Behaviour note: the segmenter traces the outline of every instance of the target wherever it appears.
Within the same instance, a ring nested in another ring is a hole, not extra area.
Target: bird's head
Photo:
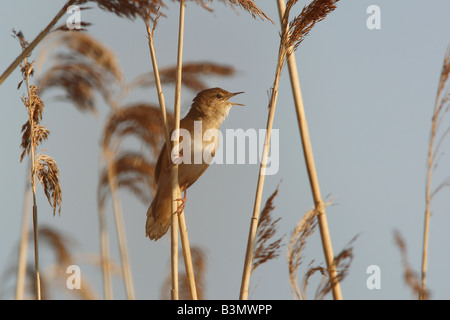
[[[212,88],[200,91],[193,100],[192,109],[208,117],[214,117],[222,120],[227,116],[230,109],[233,105],[243,106],[243,104],[231,102],[230,103],[229,99],[236,95],[243,93],[241,92],[231,93],[223,89],[219,88]]]

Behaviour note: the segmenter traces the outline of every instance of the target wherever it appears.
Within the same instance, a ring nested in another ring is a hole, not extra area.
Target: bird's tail
[[[147,211],[146,231],[146,235],[152,240],[157,240],[163,236],[167,231],[171,224],[171,211],[172,213],[171,204],[172,197],[171,193],[168,193],[169,197],[165,196],[164,192],[160,194],[160,190],[159,189]]]

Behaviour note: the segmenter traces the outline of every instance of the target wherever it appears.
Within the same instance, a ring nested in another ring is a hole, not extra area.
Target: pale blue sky
[[[327,211],[334,252],[338,253],[356,234],[360,235],[354,243],[354,259],[347,277],[342,284],[343,297],[350,299],[410,299],[412,295],[404,283],[399,252],[393,241],[393,229],[399,229],[407,242],[409,259],[415,271],[420,269],[425,190],[426,154],[433,107],[445,50],[450,43],[450,3],[446,0],[434,0],[432,6],[427,1],[342,0],[335,11],[311,31],[296,53],[305,107],[322,194],[332,196],[334,204]],[[219,86],[232,92],[246,91],[234,100],[247,106],[232,109],[221,129],[263,129],[267,120],[268,89],[272,86],[279,40],[278,33],[279,26],[276,1],[256,1],[259,6],[278,24],[255,20],[243,10],[236,12],[220,3],[212,3],[212,14],[192,3],[187,4],[184,55],[184,62],[209,61],[232,65],[239,71],[234,78],[209,78],[210,87]],[[82,273],[91,280],[98,294],[102,295],[100,271],[82,262],[82,253],[100,253],[96,196],[99,162],[99,140],[108,108],[101,102],[99,117],[82,114],[69,104],[52,101],[52,95],[43,95],[46,106],[43,122],[52,133],[43,146],[59,165],[63,198],[61,216],[53,217],[41,188],[38,199],[40,225],[51,225],[75,240],[74,252],[78,255]],[[235,165],[214,165],[189,189],[186,216],[191,244],[202,247],[207,254],[206,299],[238,299],[249,225],[256,188],[258,165]],[[20,128],[26,120],[25,110],[20,100],[23,91],[16,89],[21,74],[16,70],[0,87],[3,115],[0,119],[0,134],[3,138],[0,168],[1,222],[0,273],[16,260],[14,253],[19,237],[26,165],[19,163]],[[287,70],[282,75],[274,128],[279,129],[280,149],[280,169],[276,175],[266,177],[263,199],[267,199],[282,179],[275,202],[274,217],[282,217],[277,235],[285,237],[285,243],[298,220],[313,204],[302,153]],[[125,191],[122,196],[136,296],[140,299],[157,299],[169,266],[170,240],[168,236],[155,243],[144,237],[146,207]],[[142,21],[133,22],[95,9],[82,12],[82,20],[93,23],[88,32],[115,51],[128,80],[152,69]],[[0,21],[0,71],[4,70],[19,53],[19,45],[11,36],[11,28],[20,29],[30,41],[48,22],[65,2],[52,0],[30,1],[9,1]],[[430,235],[428,283],[433,298],[447,299],[450,279],[447,275],[450,237],[447,229],[450,224],[448,190],[444,190],[433,202]],[[284,246],[279,258],[259,267],[252,277],[250,299],[291,299]],[[176,64],[178,10],[175,3],[168,1],[167,17],[160,20],[155,38],[158,62],[161,67]],[[308,242],[305,258],[299,274],[303,276],[310,259],[323,264],[323,255],[317,232]],[[370,30],[366,27],[367,7],[374,4],[381,8],[381,30]],[[366,286],[369,265],[379,265],[381,272],[381,290],[369,290]],[[444,154],[435,175],[435,185],[449,175],[448,143],[443,145]],[[155,89],[136,91],[129,101],[157,101]],[[119,278],[114,279],[114,298],[125,298],[124,289]],[[194,95],[188,91],[182,91],[182,112],[186,112]],[[110,237],[111,252],[117,262],[119,258],[116,238]],[[173,104],[173,87],[167,87],[164,92],[169,106]],[[42,269],[53,261],[51,256],[43,252]],[[110,203],[108,216],[111,233],[115,230]],[[292,13],[298,14],[305,2],[301,1]],[[307,296],[313,297],[315,288],[313,282]],[[12,298],[11,291],[2,298]]]

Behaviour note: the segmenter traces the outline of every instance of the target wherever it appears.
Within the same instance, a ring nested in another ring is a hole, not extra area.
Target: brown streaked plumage
[[[184,129],[189,131],[191,135],[191,163],[180,163],[178,167],[178,179],[181,190],[184,191],[194,183],[203,173],[208,168],[209,164],[204,159],[199,163],[194,163],[194,127],[196,121],[201,121],[202,127],[202,137],[207,129],[218,129],[228,114],[230,108],[234,105],[241,105],[241,104],[229,102],[228,99],[243,92],[232,93],[220,88],[211,88],[200,92],[194,99],[189,112],[180,122],[180,129]],[[164,145],[160,153],[155,169],[155,180],[158,185],[156,194],[147,212],[146,235],[152,240],[157,240],[166,233],[171,224],[171,213],[172,189],[171,182],[170,165],[166,149],[166,145]],[[218,145],[219,141],[214,138],[211,154],[213,157]],[[211,141],[202,141],[202,152],[206,147],[210,147]]]

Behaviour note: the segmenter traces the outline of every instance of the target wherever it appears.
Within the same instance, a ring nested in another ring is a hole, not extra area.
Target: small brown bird
[[[189,131],[191,139],[191,148],[190,161],[181,162],[178,167],[178,180],[181,191],[184,191],[184,197],[186,197],[186,189],[190,187],[203,173],[208,168],[210,163],[203,158],[203,152],[207,147],[212,157],[214,155],[219,143],[218,139],[211,139],[214,141],[201,141],[201,161],[195,161],[197,156],[195,152],[200,153],[197,145],[194,145],[194,128],[198,129],[201,122],[202,137],[206,130],[214,129],[218,130],[222,123],[228,115],[230,108],[234,105],[241,105],[243,104],[228,102],[230,98],[243,92],[232,93],[220,88],[211,88],[198,93],[194,99],[189,112],[180,122],[180,149],[182,141],[182,129]],[[157,192],[147,212],[146,231],[146,235],[152,240],[157,240],[166,233],[171,224],[171,217],[172,211],[171,207],[172,195],[170,164],[167,154],[165,143],[158,158],[155,170],[155,180],[157,184]],[[180,150],[180,156],[183,150]]]

